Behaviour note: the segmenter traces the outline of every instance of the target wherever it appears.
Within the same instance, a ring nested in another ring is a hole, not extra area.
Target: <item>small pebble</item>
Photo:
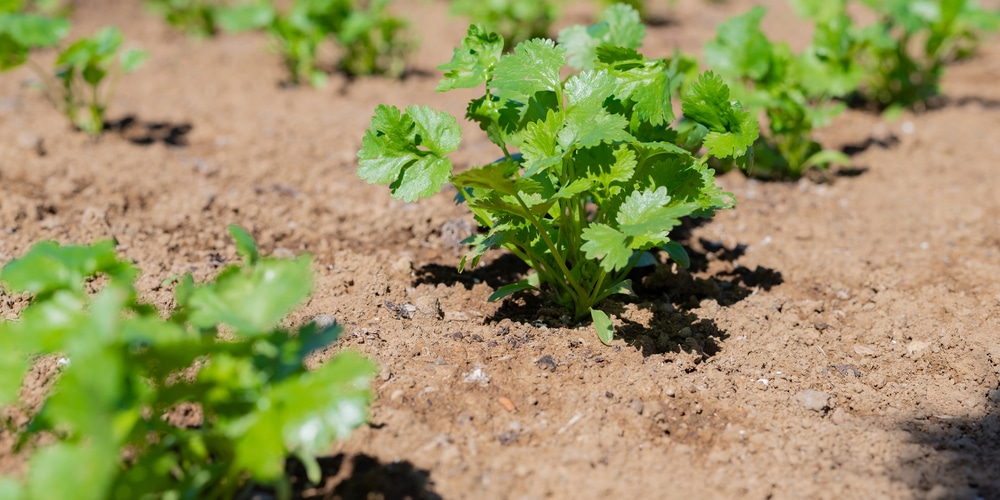
[[[418,314],[420,316],[428,318],[442,318],[443,314],[441,308],[438,298],[433,296],[420,296],[414,302],[415,310]]]
[[[557,364],[553,358],[549,355],[543,355],[536,363],[541,369],[546,370],[553,372],[557,369]]]
[[[833,412],[831,417],[831,421],[836,425],[842,425],[847,419],[847,415],[845,411],[841,408],[836,408]]]
[[[638,415],[642,415],[644,409],[644,405],[642,401],[638,399],[635,399],[631,401],[631,407]]]
[[[820,391],[810,389],[796,393],[795,398],[805,409],[818,412],[829,408],[830,395]]]

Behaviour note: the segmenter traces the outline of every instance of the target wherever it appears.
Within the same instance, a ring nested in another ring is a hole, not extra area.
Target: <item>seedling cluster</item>
[[[490,301],[524,291],[539,292],[567,310],[575,321],[590,319],[602,342],[611,343],[615,330],[605,302],[611,295],[633,293],[629,274],[661,253],[686,268],[690,258],[670,233],[685,218],[705,218],[735,205],[734,197],[715,184],[715,168],[736,165],[768,178],[794,178],[810,167],[848,161],[841,153],[823,150],[811,133],[850,103],[866,103],[879,109],[919,108],[935,95],[946,64],[972,54],[981,34],[1000,27],[1000,14],[980,8],[973,0],[858,0],[877,14],[876,23],[861,27],[850,18],[848,0],[791,0],[801,15],[816,24],[813,42],[798,54],[761,32],[762,7],[725,21],[704,50],[705,73],[690,56],[649,57],[638,52],[645,35],[640,1],[608,7],[595,25],[564,28],[555,41],[545,38],[557,13],[554,3],[517,0],[453,1],[452,11],[477,19],[447,64],[437,90],[480,89],[464,113],[498,149],[469,169],[457,170],[450,157],[462,142],[457,118],[424,106],[377,106],[358,153],[358,175],[368,182],[387,185],[393,197],[409,203],[435,194],[450,183],[483,231],[464,240],[470,247],[459,268],[474,267],[489,250],[505,249],[530,266],[528,277],[495,290]],[[290,330],[281,326],[290,310],[308,297],[311,283],[310,260],[261,257],[251,236],[236,226],[230,230],[245,264],[228,266],[211,282],[198,285],[189,274],[175,279],[175,308],[162,312],[137,298],[135,266],[117,256],[112,241],[72,247],[43,241],[0,270],[0,280],[9,291],[32,297],[19,319],[0,322],[0,407],[16,406],[27,369],[56,358],[61,370],[46,400],[19,435],[18,448],[32,452],[26,477],[0,479],[0,498],[232,497],[250,482],[273,486],[282,498],[291,493],[282,469],[290,456],[302,462],[313,482],[321,475],[315,456],[365,420],[374,365],[349,351],[311,371],[304,368],[305,357],[335,340],[341,328],[309,323]],[[333,40],[340,51],[339,69],[354,75],[402,75],[406,21],[389,14],[387,0],[145,0],[150,9],[189,32],[208,36],[220,31],[266,30],[284,59],[290,82],[322,85],[329,71],[319,60],[322,43]],[[39,75],[44,96],[82,132],[99,135],[120,74],[136,70],[148,54],[125,48],[122,33],[113,27],[63,45],[71,26],[56,2],[0,1],[0,72],[29,64]],[[195,405],[204,415],[198,426],[178,427],[163,418],[183,405]],[[55,48],[55,69],[43,69],[31,52]]]
[[[336,340],[341,327],[306,324],[290,332],[278,326],[289,311],[309,295],[311,284],[310,258],[280,259],[260,256],[251,237],[235,226],[231,230],[245,264],[226,267],[212,282],[196,285],[189,274],[175,280],[176,307],[166,315],[136,298],[136,267],[115,255],[113,242],[106,241],[87,246],[63,246],[50,242],[37,243],[27,254],[3,267],[0,279],[10,292],[31,294],[32,300],[17,321],[0,322],[0,407],[15,404],[25,373],[36,359],[58,358],[62,367],[54,386],[20,438],[20,447],[35,447],[24,481],[0,478],[0,497],[7,499],[64,498],[142,498],[150,495],[180,498],[232,498],[249,481],[274,487],[284,498],[291,492],[284,473],[286,457],[295,457],[306,465],[310,480],[317,482],[321,473],[314,457],[365,420],[373,363],[347,351],[314,370],[305,369],[305,357]],[[179,428],[164,419],[166,414],[194,403],[202,412],[202,423]],[[35,445],[43,434],[59,438],[54,444]],[[95,294],[87,293],[100,277],[103,283]],[[225,340],[219,338],[224,324]]]
[[[946,63],[968,55],[974,50],[980,34],[1000,28],[1000,13],[983,10],[972,0],[919,1],[865,0],[860,2],[877,14],[878,22],[862,27],[854,23],[848,12],[849,0],[790,0],[800,14],[814,23],[814,40],[801,52],[795,55],[786,43],[770,41],[759,27],[767,10],[758,7],[722,23],[715,38],[704,47],[706,64],[723,75],[741,101],[767,118],[767,129],[755,146],[755,175],[767,178],[797,178],[808,168],[832,163],[849,164],[849,159],[841,153],[823,149],[812,137],[812,129],[826,124],[850,103],[869,105],[894,112],[906,107],[921,108],[939,92],[938,85]]]

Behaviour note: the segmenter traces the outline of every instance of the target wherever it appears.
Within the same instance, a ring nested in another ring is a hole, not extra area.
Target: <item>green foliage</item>
[[[10,0],[0,3],[0,71],[8,70],[19,66],[27,62],[29,53],[33,49],[56,46],[60,40],[68,34],[70,27],[69,23],[65,18],[54,17],[28,12],[24,1]]]
[[[939,83],[948,62],[967,57],[974,52],[982,33],[996,30],[1000,25],[1000,13],[983,9],[973,0],[862,0],[879,15],[879,21],[861,33],[862,41],[868,45],[864,61],[868,76],[860,90],[863,97],[883,108],[922,106],[927,100],[940,92]]]
[[[504,51],[508,51],[521,42],[535,38],[546,38],[553,22],[558,16],[558,10],[553,0],[451,0],[451,9],[454,14],[465,16],[473,23],[483,25],[490,31],[498,33],[505,41]]]
[[[25,3],[15,0],[0,4],[0,71],[9,70],[27,63],[32,67],[42,80],[42,87],[47,99],[79,129],[91,135],[98,135],[103,131],[105,111],[113,95],[120,75],[136,70],[148,56],[146,52],[134,49],[120,50],[124,39],[117,28],[104,28],[91,37],[78,40],[59,52],[54,73],[48,72],[30,60],[28,56],[32,49],[57,46],[62,38],[68,33],[70,26],[67,19],[26,12]]]
[[[466,240],[471,247],[460,267],[474,266],[489,249],[506,248],[536,271],[525,280],[496,290],[491,301],[521,290],[540,290],[580,319],[591,315],[603,341],[611,341],[611,321],[595,307],[610,294],[630,293],[629,273],[646,251],[668,246],[668,255],[683,255],[683,249],[670,240],[669,233],[682,217],[708,217],[735,204],[732,196],[714,185],[714,172],[707,165],[709,158],[737,158],[745,161],[758,133],[755,119],[730,99],[729,90],[718,76],[707,72],[690,85],[682,104],[685,126],[677,129],[671,100],[684,77],[674,60],[648,59],[634,50],[635,40],[625,36],[625,46],[602,44],[571,54],[577,66],[591,68],[564,78],[568,47],[543,38],[520,43],[512,53],[503,55],[503,37],[474,24],[450,61],[440,67],[446,72],[438,91],[486,86],[484,94],[469,103],[466,118],[478,123],[504,156],[495,162],[456,173],[448,156],[459,147],[460,129],[454,116],[415,105],[403,110],[380,104],[359,150],[359,176],[371,183],[387,184],[393,196],[408,202],[434,194],[450,181],[486,232]],[[635,15],[623,32],[642,32]],[[608,26],[569,33],[602,33]],[[606,21],[622,10],[618,7],[605,13]],[[691,152],[705,150],[704,157]]]
[[[148,10],[164,18],[170,25],[196,36],[213,36],[218,30],[217,13],[220,7],[218,0],[145,0],[145,4]]]
[[[19,437],[19,446],[37,442],[36,436],[51,435],[57,439],[34,450],[24,480],[0,479],[0,497],[14,499],[57,498],[231,498],[249,480],[273,486],[286,497],[290,490],[283,472],[286,458],[294,456],[306,464],[312,482],[321,475],[314,456],[364,421],[374,366],[361,356],[345,352],[311,372],[302,364],[308,355],[336,340],[340,327],[308,324],[291,333],[279,326],[289,311],[308,296],[311,285],[310,258],[282,259],[259,256],[252,238],[241,229],[232,227],[238,250],[247,263],[226,267],[213,282],[197,286],[189,274],[176,280],[176,307],[165,319],[153,306],[137,300],[134,281],[138,273],[132,264],[116,257],[112,241],[85,246],[63,246],[50,242],[36,244],[27,254],[3,267],[0,278],[11,292],[34,295],[19,320],[0,322],[0,407],[16,403],[24,374],[38,357],[60,357],[61,371],[45,402]],[[177,427],[165,418],[183,405],[195,405],[203,415],[201,424]]]
[[[811,136],[813,128],[824,124],[844,106],[832,104],[831,98],[842,95],[855,86],[860,73],[847,53],[833,51],[842,48],[827,41],[829,26],[818,28],[816,36],[821,44],[815,43],[797,58],[786,44],[770,41],[759,27],[767,10],[757,6],[745,14],[731,18],[719,25],[717,37],[705,45],[704,54],[707,65],[719,72],[733,88],[739,98],[755,112],[762,112],[766,118],[768,133],[761,136],[755,145],[754,175],[771,178],[798,178],[806,168],[831,162],[846,163],[850,162],[844,155],[823,149]],[[828,79],[817,78],[817,72]]]
[[[123,42],[122,33],[115,27],[100,29],[94,36],[76,41],[59,54],[56,62],[57,68],[55,77],[59,84],[59,92],[52,92],[54,99],[59,99],[57,106],[80,130],[92,135],[98,135],[103,131],[105,111],[114,93],[120,74],[135,71],[149,57],[147,52],[135,49],[120,50]]]
[[[344,50],[338,64],[340,69],[351,75],[384,74],[395,77],[401,76],[404,70],[403,59],[412,46],[403,38],[406,22],[389,14],[386,9],[390,0],[294,0],[288,9],[281,10],[271,0],[260,0],[255,3],[219,9],[216,13],[217,22],[226,30],[239,31],[266,29],[271,35],[284,60],[292,85],[308,82],[315,86],[323,86],[328,76],[321,68],[318,58],[321,44],[328,40],[333,40]]]

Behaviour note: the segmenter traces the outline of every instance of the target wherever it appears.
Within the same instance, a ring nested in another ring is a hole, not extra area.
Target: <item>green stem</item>
[[[531,212],[519,194],[515,194],[515,197],[521,206],[529,216],[529,221],[538,231],[544,242],[555,259],[558,266],[571,286],[576,297],[584,297],[588,295],[586,291],[580,286],[572,276],[568,268],[566,267],[565,260],[558,248],[553,242],[544,227]]]

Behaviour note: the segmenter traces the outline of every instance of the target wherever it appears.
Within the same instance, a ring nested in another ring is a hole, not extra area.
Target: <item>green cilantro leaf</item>
[[[489,81],[493,67],[499,62],[503,51],[504,41],[500,35],[492,32],[488,32],[484,26],[475,23],[469,27],[467,36],[463,40],[460,48],[454,49],[454,54],[451,62],[440,65],[438,69],[445,72],[444,77],[435,90],[441,92],[459,88],[473,88]]]
[[[454,117],[444,112],[436,112],[427,107],[409,106],[403,114],[393,106],[380,105],[362,142],[362,147],[358,154],[360,167],[357,174],[370,183],[390,184],[391,193],[395,198],[410,202],[437,193],[450,177],[453,163],[445,156],[457,150],[460,141],[460,129]]]
[[[599,223],[593,223],[582,231],[581,236],[585,242],[581,247],[588,259],[599,260],[602,268],[609,272],[621,269],[627,266],[632,255],[632,251],[629,247],[626,235],[608,225]]]
[[[526,104],[529,98],[538,92],[547,91],[557,92],[561,90],[560,71],[565,62],[565,50],[561,47],[557,47],[553,41],[545,39],[533,39],[518,45],[513,54],[504,55],[496,65],[493,78],[486,86],[490,89],[495,90],[498,96]]]

